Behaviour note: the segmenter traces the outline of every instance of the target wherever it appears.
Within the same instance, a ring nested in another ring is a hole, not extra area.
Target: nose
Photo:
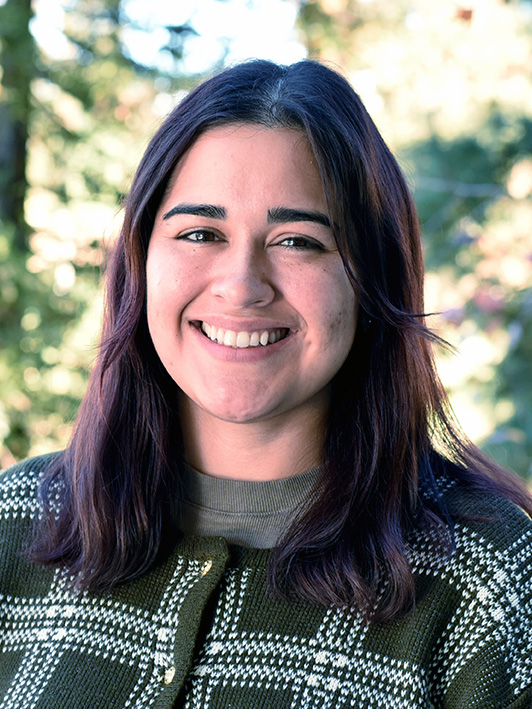
[[[275,298],[275,291],[269,275],[265,256],[260,248],[254,248],[249,245],[243,245],[228,250],[218,261],[212,282],[211,291],[214,296],[225,301],[229,305],[240,308],[268,305]]]

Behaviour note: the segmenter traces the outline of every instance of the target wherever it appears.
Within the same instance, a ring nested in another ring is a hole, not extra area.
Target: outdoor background
[[[438,354],[440,370],[458,417],[469,436],[500,461],[532,481],[532,2],[528,0],[315,0],[9,0],[0,1],[0,463],[4,466],[23,457],[65,446],[96,350],[101,312],[100,278],[105,244],[111,244],[120,222],[120,204],[145,145],[164,115],[198,80],[229,63],[257,55],[286,63],[308,56],[328,61],[350,79],[403,166],[415,195],[423,226],[427,268],[427,310],[440,313],[430,323],[457,348],[457,354]]]

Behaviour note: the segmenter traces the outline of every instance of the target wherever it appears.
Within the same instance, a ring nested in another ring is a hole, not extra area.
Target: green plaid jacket
[[[265,586],[268,551],[230,547],[221,538],[190,538],[170,545],[174,551],[140,579],[101,595],[70,593],[63,573],[32,565],[21,556],[37,509],[36,495],[39,478],[50,459],[44,456],[15,465],[0,477],[0,709],[174,708],[215,709],[307,708],[336,709],[351,707],[414,709],[418,708],[491,709],[532,707],[532,522],[509,502],[468,497],[449,482],[444,492],[450,507],[468,513],[497,515],[495,521],[462,523],[457,526],[457,551],[450,560],[428,552],[427,540],[420,538],[411,551],[418,587],[417,609],[392,622],[368,626],[355,613],[298,602],[286,603],[270,598]]]

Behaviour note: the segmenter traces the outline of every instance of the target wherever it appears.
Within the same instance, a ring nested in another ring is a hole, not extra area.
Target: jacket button
[[[169,683],[170,685],[173,680],[176,672],[175,667],[170,667],[165,671],[164,676],[164,683],[168,685]]]
[[[201,570],[201,575],[202,577],[206,575],[210,570],[212,567],[212,560],[209,559],[203,563]]]

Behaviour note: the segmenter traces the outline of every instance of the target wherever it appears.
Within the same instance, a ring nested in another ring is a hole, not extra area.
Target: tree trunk
[[[2,70],[0,101],[0,222],[13,229],[14,247],[21,251],[26,248],[27,226],[24,217],[24,203],[27,185],[26,170],[27,143],[31,106],[30,93],[35,64],[35,52],[34,41],[29,29],[29,23],[33,15],[31,0],[8,0],[0,9],[0,63]]]

